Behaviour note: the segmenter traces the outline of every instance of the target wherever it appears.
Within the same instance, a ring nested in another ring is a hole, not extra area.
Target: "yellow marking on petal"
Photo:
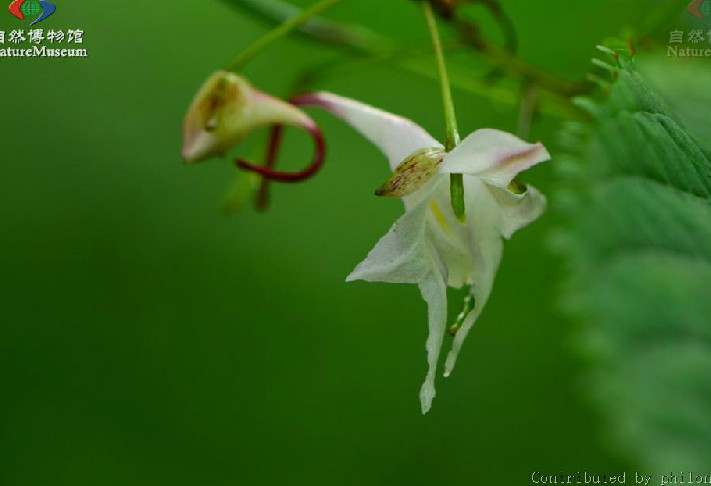
[[[430,208],[437,222],[440,226],[446,233],[450,233],[451,229],[445,218],[436,202],[432,199],[430,202]]]

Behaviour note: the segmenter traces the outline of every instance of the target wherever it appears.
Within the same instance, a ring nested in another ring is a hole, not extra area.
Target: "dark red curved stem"
[[[271,169],[275,167],[278,152],[280,148],[283,130],[283,125],[278,124],[271,127],[268,148],[265,160],[264,167]],[[269,202],[269,190],[270,180],[266,178],[262,178],[256,197],[256,208],[260,211],[264,211],[268,208]]]
[[[290,103],[296,106],[312,105],[313,106],[320,106],[323,104],[318,99],[312,92],[293,96],[289,99]]]
[[[315,146],[315,152],[314,157],[310,165],[301,171],[295,172],[287,172],[277,171],[270,167],[255,165],[242,159],[236,159],[237,166],[244,170],[252,171],[261,175],[267,180],[289,183],[301,182],[313,176],[322,167],[325,157],[325,142],[322,134],[319,128],[315,125],[306,128],[313,138]]]
[[[322,135],[317,126],[307,129],[313,136],[316,147],[315,156],[310,166],[300,172],[294,173],[279,172],[274,170],[281,144],[284,125],[273,125],[269,136],[268,149],[263,166],[257,166],[241,159],[235,160],[238,167],[261,174],[263,177],[255,199],[256,210],[265,211],[269,206],[269,186],[272,181],[285,182],[300,182],[313,176],[323,165],[325,156],[325,143]],[[319,105],[318,100],[311,94],[293,96],[288,102],[296,106],[305,105]]]

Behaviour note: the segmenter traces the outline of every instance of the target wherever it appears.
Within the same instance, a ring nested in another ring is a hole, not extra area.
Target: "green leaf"
[[[711,72],[707,60],[699,60],[675,65],[673,70],[669,68],[670,59],[662,54],[649,54],[644,57],[639,67],[641,73],[646,76],[651,86],[671,107],[681,119],[684,125],[702,147],[707,155],[711,152],[711,137],[709,137],[709,127],[711,127],[711,98]]]
[[[565,171],[573,190],[559,198],[558,206],[571,221],[559,241],[567,257],[572,278],[565,296],[566,309],[584,322],[578,340],[591,359],[594,370],[585,385],[608,421],[608,435],[621,451],[639,460],[651,474],[688,471],[707,475],[711,461],[711,161],[638,74],[630,57],[621,55],[603,61],[616,68],[606,74],[613,78],[603,100],[583,100],[578,104],[585,107],[594,119],[584,130],[578,123],[565,128],[562,139],[569,145],[578,164],[574,171],[565,163]],[[698,110],[711,110],[711,106],[697,106]]]

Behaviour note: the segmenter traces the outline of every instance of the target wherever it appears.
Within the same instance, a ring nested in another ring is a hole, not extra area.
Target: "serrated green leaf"
[[[564,299],[568,309],[586,324],[579,341],[596,363],[587,387],[609,420],[608,434],[623,451],[638,458],[652,474],[692,471],[700,474],[711,467],[711,162],[706,154],[657,97],[624,55],[617,62],[619,70],[603,102],[582,101],[595,118],[576,153],[581,175],[573,197],[559,198],[571,225],[556,239],[568,257],[572,281]],[[580,130],[563,136],[564,141],[581,137]],[[697,107],[701,110],[711,110],[711,106]]]

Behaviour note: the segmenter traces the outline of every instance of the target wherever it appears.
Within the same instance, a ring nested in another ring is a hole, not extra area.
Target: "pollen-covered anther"
[[[414,152],[395,168],[389,179],[375,191],[376,196],[397,197],[405,197],[415,192],[438,173],[438,169],[445,156],[445,152],[440,148],[433,147],[420,149]]]

